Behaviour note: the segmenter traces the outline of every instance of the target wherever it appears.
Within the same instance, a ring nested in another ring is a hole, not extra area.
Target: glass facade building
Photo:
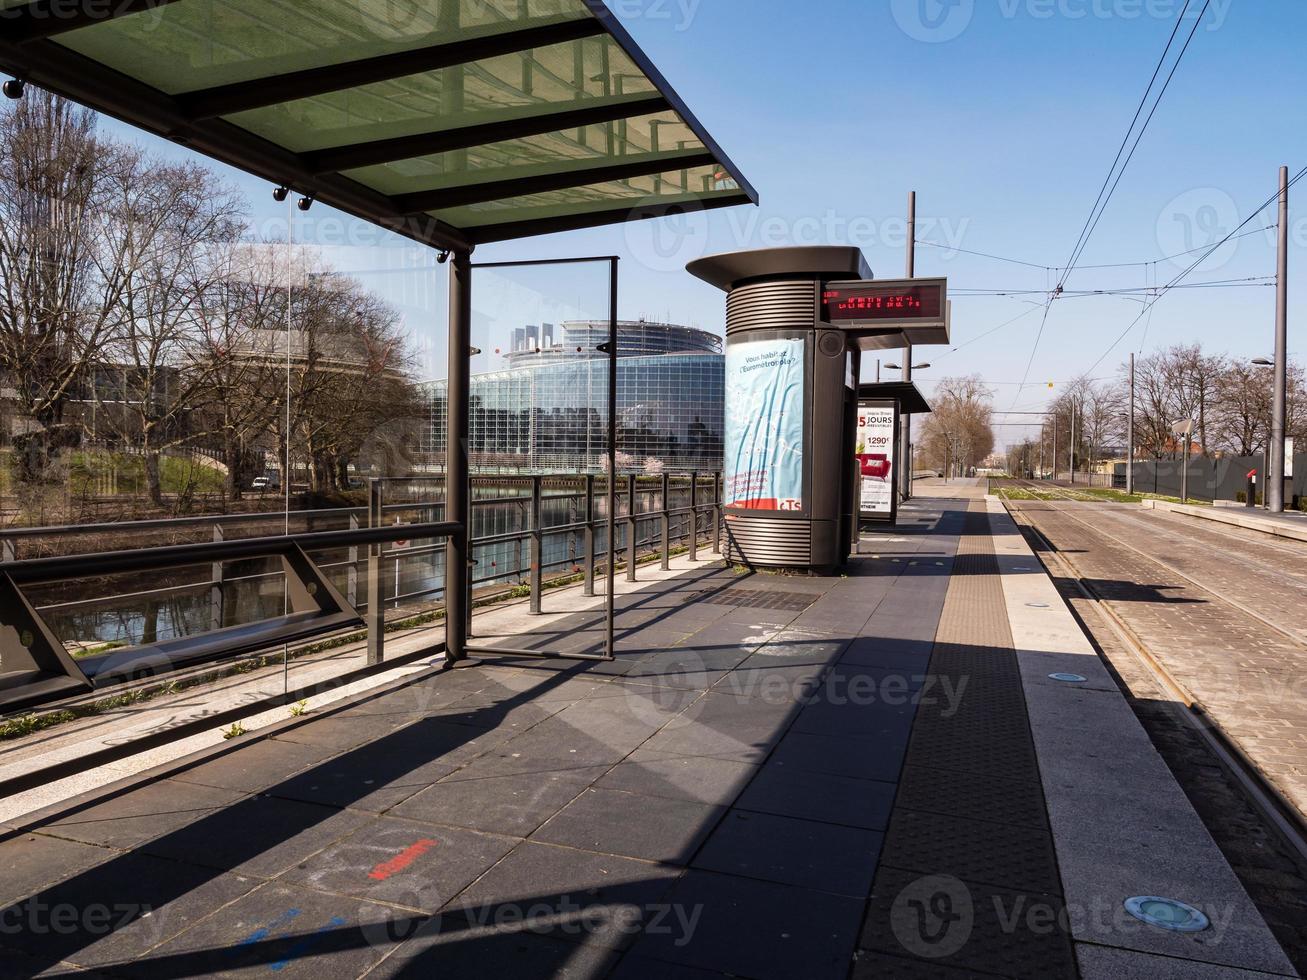
[[[502,353],[510,366],[505,370],[472,377],[469,453],[474,470],[499,472],[598,473],[606,469],[608,360],[595,349],[608,338],[608,323],[597,321],[515,329],[511,350]],[[652,473],[720,470],[723,455],[724,371],[721,337],[688,327],[639,321],[619,323],[617,431],[620,470]],[[446,382],[428,383],[429,421],[424,448],[433,464],[444,463]]]

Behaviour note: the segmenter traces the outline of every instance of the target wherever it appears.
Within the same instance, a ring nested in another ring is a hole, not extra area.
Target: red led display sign
[[[827,288],[823,294],[824,320],[829,323],[919,320],[924,321],[941,321],[944,315],[945,286],[940,283],[909,285],[900,282],[875,285],[842,286]]]

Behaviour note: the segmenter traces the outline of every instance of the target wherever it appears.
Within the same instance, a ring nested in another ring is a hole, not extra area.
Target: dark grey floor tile
[[[899,956],[891,956],[868,950],[859,950],[856,955],[850,980],[992,980],[995,974],[945,966],[928,959],[912,959]]]
[[[763,701],[709,692],[672,720],[633,755],[635,761],[695,756],[706,756],[754,763],[762,761],[790,724],[796,709],[791,704],[773,705]]]
[[[153,946],[166,941],[221,906],[249,892],[260,883],[257,878],[221,873],[189,863],[166,860],[137,852],[117,856],[113,860],[73,876],[0,913],[0,921],[17,924],[17,928],[5,930],[3,945],[51,963],[62,960],[97,969],[117,962],[128,963]]]
[[[246,792],[262,792],[297,773],[322,762],[337,752],[334,748],[269,739],[266,739],[239,746],[216,758],[173,773],[170,778],[178,781]]]
[[[480,922],[458,912],[434,917],[423,925],[418,934],[399,947],[368,975],[369,980],[425,980],[438,976],[457,980],[468,977],[511,978],[525,980],[597,980],[608,975],[618,955],[616,951],[600,946],[589,946],[531,932],[519,922],[500,923]]]
[[[755,765],[705,757],[694,757],[645,762],[623,762],[606,773],[595,785],[600,788],[716,805],[731,805],[759,769]]]
[[[322,747],[342,752],[379,738],[386,737],[422,719],[417,714],[360,714],[354,715],[342,713],[318,718],[275,735],[273,741],[282,741]]]
[[[187,861],[210,868],[267,878],[277,875],[371,820],[367,813],[266,796],[244,800],[208,817],[142,845],[142,852],[181,861]]]
[[[115,858],[115,852],[87,844],[39,834],[19,834],[0,844],[0,903],[6,905],[31,895],[61,879],[81,872]]]
[[[526,919],[532,931],[568,941],[619,948],[628,945],[641,924],[660,914],[665,897],[681,871],[671,867],[610,855],[527,841],[456,898],[450,911],[464,910],[477,921],[522,923]]]
[[[693,861],[693,867],[863,898],[869,893],[883,837],[879,832],[733,809],[723,819]]]
[[[615,854],[672,864],[686,864],[720,818],[725,808],[682,800],[654,797],[603,789],[588,789],[535,832],[532,839],[607,854]]]
[[[609,975],[609,980],[719,980],[729,975],[723,973],[660,960],[656,960],[627,953],[618,965]]]
[[[525,838],[608,770],[606,766],[556,772],[529,773],[438,782],[390,810],[389,815]]]
[[[169,780],[159,780],[139,787],[46,825],[42,831],[61,837],[121,849],[128,849],[144,842],[178,830],[218,812],[222,808],[244,797],[243,792]]]
[[[301,883],[315,889],[433,913],[515,847],[518,839],[380,816],[321,851],[304,859],[281,876],[280,881]]]
[[[892,784],[820,773],[786,770],[765,765],[736,803],[736,808],[882,831],[887,824],[895,790]]]
[[[849,702],[837,703],[828,700],[804,706],[793,724],[795,731],[846,738],[856,738],[873,740],[906,738],[911,729],[917,709],[915,704],[877,702],[866,704]]]
[[[343,896],[325,894],[301,887],[274,883],[263,886],[211,916],[131,966],[143,977],[180,977],[203,976],[230,977],[269,976],[306,980],[321,980],[325,977],[359,977],[422,927],[424,916]]]
[[[906,734],[897,738],[887,737],[881,740],[852,739],[790,731],[783,737],[768,760],[767,765],[791,771],[815,772],[889,782],[896,782],[902,768],[907,745]]]
[[[760,980],[772,978],[844,978],[849,970],[864,900],[705,871],[690,870],[665,900],[672,913],[657,931],[647,928],[632,948],[632,954]]]
[[[13,978],[23,978],[23,980],[45,980],[45,978],[63,978],[74,976],[81,980],[104,980],[108,975],[92,971],[88,971],[66,962],[50,962],[48,958],[34,958],[18,952],[0,948],[0,977]]]
[[[342,754],[276,785],[270,791],[277,796],[334,806],[383,812],[503,743],[510,733],[423,720],[395,734]]]

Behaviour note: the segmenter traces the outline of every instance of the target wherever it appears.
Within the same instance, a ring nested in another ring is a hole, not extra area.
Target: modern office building
[[[470,452],[473,466],[482,470],[569,473],[602,472],[607,462],[607,359],[596,347],[608,339],[608,321],[577,321],[558,325],[528,326],[514,330],[508,349],[500,351],[507,368],[471,378]],[[622,468],[650,472],[715,471],[721,467],[723,447],[724,366],[721,337],[698,329],[641,320],[619,323],[618,404],[618,446]],[[430,415],[425,448],[431,461],[444,460],[446,383],[439,381],[428,384]]]

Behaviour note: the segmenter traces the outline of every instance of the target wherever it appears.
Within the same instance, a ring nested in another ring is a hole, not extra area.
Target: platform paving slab
[[[525,838],[610,770],[606,765],[576,770],[481,777],[451,782],[441,781],[421,791],[389,811],[390,815],[493,833]]]
[[[531,835],[532,840],[608,854],[614,854],[672,865],[685,865],[711,832],[726,810],[719,806],[607,789],[591,788],[586,790]]]
[[[692,863],[696,868],[862,898],[869,892],[884,835],[874,831],[738,809],[733,809],[715,829]]]
[[[762,980],[799,977],[817,979],[846,977],[851,960],[864,900],[709,871],[691,870],[678,882],[665,901],[671,908],[698,914],[690,942],[675,922],[666,930],[643,932],[632,948],[633,955]],[[747,923],[747,940],[742,941],[741,923]]]

